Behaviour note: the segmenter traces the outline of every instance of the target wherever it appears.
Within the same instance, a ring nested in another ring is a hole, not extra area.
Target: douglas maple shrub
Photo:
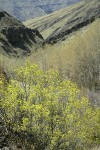
[[[92,107],[90,101],[85,97],[80,97],[79,92],[80,92],[76,85],[69,81],[63,80],[60,77],[57,71],[50,70],[45,72],[41,69],[35,64],[31,66],[29,62],[25,66],[15,70],[16,78],[10,80],[6,90],[1,89],[1,95],[0,106],[3,111],[2,116],[6,123],[9,124],[13,131],[18,133],[22,132],[30,136],[24,136],[24,145],[30,149],[34,150],[85,150],[89,147],[91,147],[95,145],[100,144],[100,109],[96,107]],[[2,86],[2,81],[0,83]]]

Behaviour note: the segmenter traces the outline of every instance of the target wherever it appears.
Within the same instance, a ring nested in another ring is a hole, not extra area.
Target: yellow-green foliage
[[[41,69],[35,64],[30,66],[30,63],[26,63],[26,65],[20,68],[15,71],[16,79],[10,81],[6,91],[3,91],[0,95],[1,96],[0,105],[3,111],[2,116],[7,124],[15,131],[20,132],[24,131],[32,136],[28,138],[30,139],[25,139],[29,144],[31,148],[29,149],[42,150],[62,150],[60,149],[67,150],[87,150],[88,147],[92,147],[93,145],[100,144],[100,112],[99,108],[93,108],[90,103],[88,99],[79,95],[80,92],[76,85],[71,82],[67,80],[62,80],[58,72],[51,70],[45,72]]]

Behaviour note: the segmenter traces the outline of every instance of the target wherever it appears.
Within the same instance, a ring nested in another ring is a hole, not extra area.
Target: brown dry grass
[[[55,45],[46,45],[44,49],[39,49],[36,54],[31,55],[30,60],[34,62],[38,62],[41,66],[42,68],[46,69],[46,70],[51,68],[58,69],[65,75],[63,76],[71,77],[75,81],[77,80],[79,84],[80,84],[91,87],[99,83],[96,83],[98,79],[99,81],[100,69],[100,25],[100,19],[99,19],[87,27],[84,28],[80,31],[79,31],[74,35],[65,41],[59,43]],[[97,78],[96,81],[94,81],[96,77]],[[84,85],[83,83],[84,81]]]

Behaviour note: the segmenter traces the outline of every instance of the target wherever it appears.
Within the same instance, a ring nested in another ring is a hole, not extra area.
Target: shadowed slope
[[[21,55],[26,55],[30,53],[33,48],[33,50],[35,49],[43,43],[43,38],[39,32],[37,31],[39,30],[35,30],[27,28],[19,21],[14,18],[7,13],[3,11],[0,11],[0,50],[3,54],[7,54],[16,56]]]

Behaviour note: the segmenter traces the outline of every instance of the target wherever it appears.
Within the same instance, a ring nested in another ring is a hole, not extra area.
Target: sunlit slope
[[[85,26],[93,22],[95,19],[100,17],[100,1],[98,0],[93,0],[85,2],[84,0],[78,3],[61,10],[46,16],[37,18],[32,20],[30,20],[24,23],[27,26],[33,29],[36,28],[40,31],[45,38],[47,38],[47,41],[50,42],[57,42],[57,41],[66,39],[68,35],[73,33]]]

